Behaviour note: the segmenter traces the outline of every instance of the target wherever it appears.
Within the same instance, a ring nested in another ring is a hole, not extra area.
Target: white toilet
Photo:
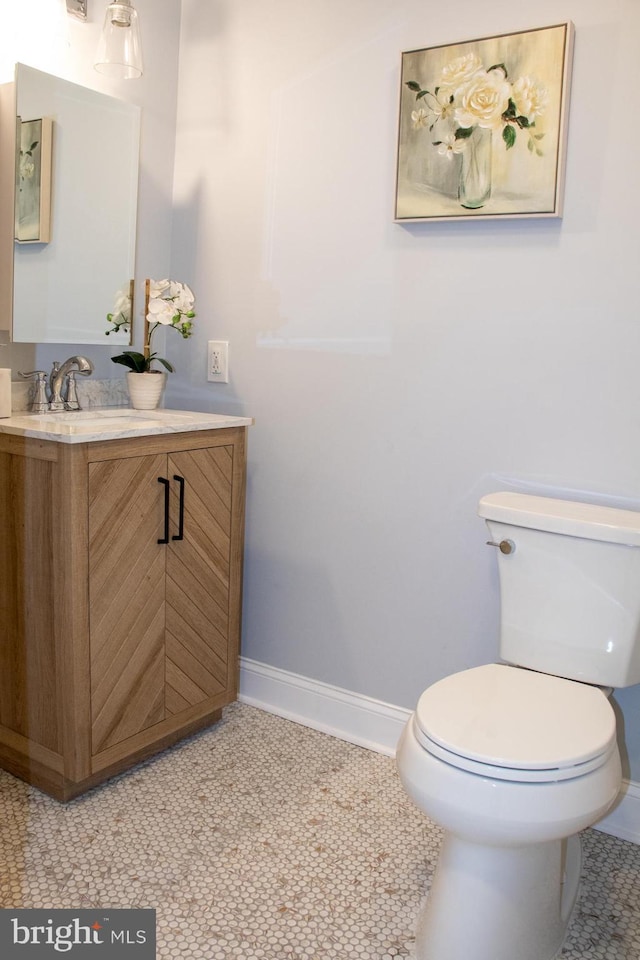
[[[578,891],[581,857],[578,833],[603,817],[618,796],[621,780],[615,716],[606,689],[640,683],[640,513],[517,493],[493,493],[480,500],[479,513],[486,520],[497,555],[501,594],[500,656],[506,663],[485,665],[447,677],[425,690],[400,739],[397,754],[398,773],[410,798],[446,832],[437,868],[417,923],[415,960],[552,960],[561,949]]]

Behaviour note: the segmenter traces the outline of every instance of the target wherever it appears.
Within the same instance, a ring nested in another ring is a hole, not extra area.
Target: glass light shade
[[[98,49],[95,65],[97,71],[112,78],[127,79],[140,77],[143,71],[142,50],[137,12],[128,0],[117,0],[108,5]]]

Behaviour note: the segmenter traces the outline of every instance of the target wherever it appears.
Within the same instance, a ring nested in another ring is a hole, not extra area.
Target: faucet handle
[[[64,402],[66,410],[80,410],[80,406],[77,394],[77,389],[75,377],[77,371],[70,371],[67,375],[67,392],[66,399]]]
[[[31,411],[37,413],[45,413],[48,409],[48,405],[46,391],[46,373],[41,370],[27,372],[18,372],[20,377],[24,379],[33,379],[36,381],[34,395],[31,404]]]

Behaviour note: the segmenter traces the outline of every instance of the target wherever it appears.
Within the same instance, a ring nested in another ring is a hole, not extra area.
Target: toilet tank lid
[[[518,526],[583,538],[640,547],[640,512],[614,508],[594,504],[529,495],[512,492],[495,492],[482,497],[479,503],[478,513],[483,518]]]

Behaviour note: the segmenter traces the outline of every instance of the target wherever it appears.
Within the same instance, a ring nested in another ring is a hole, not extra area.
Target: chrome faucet
[[[88,376],[95,370],[92,362],[83,356],[73,356],[64,361],[61,365],[55,360],[49,379],[50,393],[49,410],[53,411],[72,410],[79,410],[80,408],[75,387],[75,375]],[[67,398],[63,400],[61,394],[63,383],[66,376],[68,380]]]

